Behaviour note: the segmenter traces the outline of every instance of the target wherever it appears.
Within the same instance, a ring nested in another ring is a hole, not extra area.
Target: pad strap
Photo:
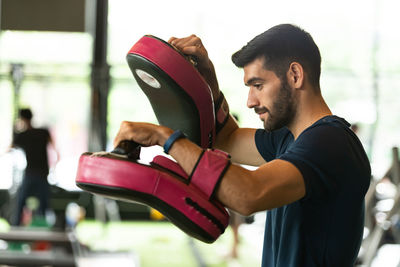
[[[224,126],[228,120],[229,116],[229,106],[222,92],[220,92],[220,95],[217,100],[215,104],[215,108],[216,126],[216,132],[218,135],[218,133]]]
[[[188,178],[188,176],[179,164],[175,162],[168,158],[161,155],[157,155],[153,160],[152,163],[153,163],[160,166],[165,168],[181,176],[186,179]]]
[[[215,150],[207,149],[201,154],[190,177],[192,183],[207,195],[208,199],[212,198],[223,176],[231,163],[229,154],[219,150]]]

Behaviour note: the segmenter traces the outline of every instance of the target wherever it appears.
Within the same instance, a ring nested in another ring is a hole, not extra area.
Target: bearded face
[[[285,126],[290,126],[296,115],[297,103],[293,88],[289,84],[286,75],[281,75],[284,77],[278,77],[274,71],[266,69],[263,58],[258,58],[253,61],[244,67],[244,84],[249,87],[249,92],[247,101],[247,105],[249,108],[253,108],[263,122],[265,130],[270,131],[276,130]]]
[[[293,94],[291,89],[286,79],[281,79],[281,86],[278,92],[278,94],[270,109],[268,109],[265,107],[257,108],[259,109],[265,109],[264,111],[270,115],[265,119],[263,120],[264,124],[264,129],[267,131],[273,131],[281,128],[290,124],[293,120],[295,116],[295,104]],[[257,113],[257,109],[256,107],[255,110]]]

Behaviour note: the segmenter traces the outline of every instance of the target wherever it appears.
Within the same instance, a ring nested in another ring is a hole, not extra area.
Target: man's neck
[[[298,137],[303,131],[322,118],[327,116],[332,115],[332,113],[322,96],[320,94],[316,95],[310,96],[300,98],[297,108],[297,112],[292,124],[287,126],[292,133],[295,139],[299,138]]]

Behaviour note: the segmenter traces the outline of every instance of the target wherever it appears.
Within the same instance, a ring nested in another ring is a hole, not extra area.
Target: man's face
[[[29,121],[27,119],[19,117],[16,121],[15,124],[15,131],[18,132],[22,132],[27,130],[28,129]]]
[[[244,67],[244,81],[249,90],[247,105],[249,108],[253,108],[263,122],[265,130],[272,131],[290,125],[294,118],[296,113],[296,107],[292,91],[285,77],[282,82],[273,71],[266,70],[264,67],[264,59],[256,59]]]

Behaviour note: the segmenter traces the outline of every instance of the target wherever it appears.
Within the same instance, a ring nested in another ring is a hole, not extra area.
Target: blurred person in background
[[[350,128],[351,128],[352,131],[356,134],[360,133],[359,132],[359,124],[357,123],[352,123]]]
[[[27,163],[22,182],[17,192],[16,202],[16,208],[12,217],[11,224],[17,226],[21,224],[23,211],[27,198],[32,196],[37,198],[40,203],[35,215],[44,217],[49,206],[49,201],[50,187],[47,178],[49,173],[48,146],[50,145],[55,152],[56,150],[48,129],[44,128],[34,128],[32,125],[32,120],[33,116],[32,112],[29,108],[19,109],[19,116],[15,126],[15,130],[12,143],[12,147],[22,149],[25,153]],[[58,159],[58,153],[56,152],[57,156]]]

